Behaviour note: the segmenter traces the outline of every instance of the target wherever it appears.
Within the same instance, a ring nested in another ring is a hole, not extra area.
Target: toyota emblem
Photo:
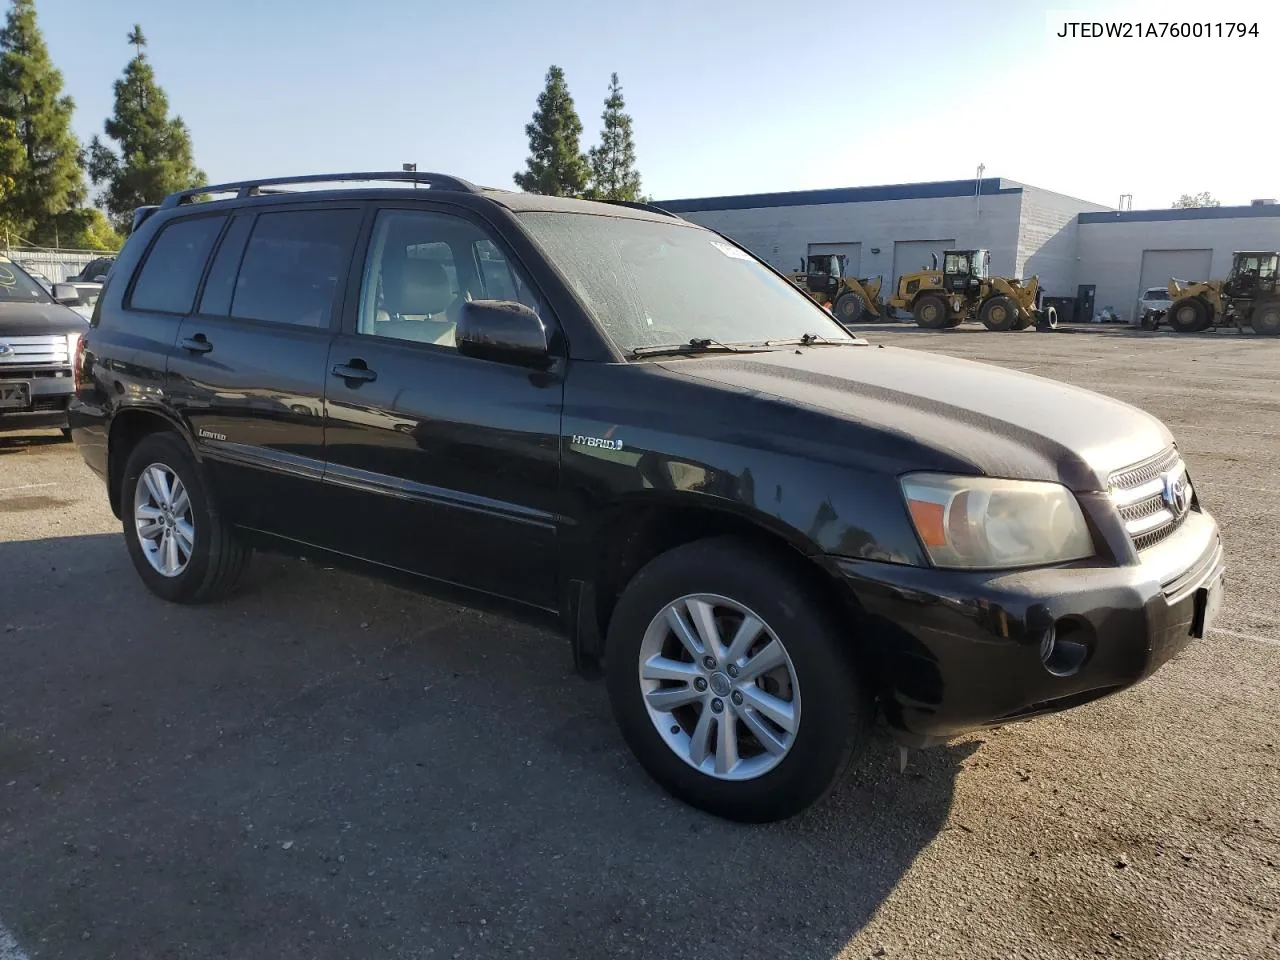
[[[1175,519],[1180,519],[1186,515],[1190,508],[1192,491],[1190,483],[1183,472],[1168,474],[1164,479],[1162,495],[1162,500]]]

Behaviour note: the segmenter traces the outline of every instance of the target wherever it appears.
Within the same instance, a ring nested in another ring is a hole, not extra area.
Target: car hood
[[[0,342],[6,337],[33,336],[49,334],[82,333],[87,329],[87,320],[71,309],[56,303],[0,301]]]
[[[826,346],[663,362],[667,372],[711,382],[815,410],[884,434],[907,438],[943,454],[946,461],[980,475],[1061,482],[1079,492],[1105,490],[1111,473],[1161,453],[1174,442],[1162,422],[1129,404],[1059,382],[994,366],[908,349],[863,346],[837,347]],[[904,472],[928,465],[902,464]],[[834,430],[830,442],[840,442],[839,430]]]

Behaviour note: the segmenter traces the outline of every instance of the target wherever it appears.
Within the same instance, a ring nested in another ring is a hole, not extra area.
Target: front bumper
[[[1176,535],[1145,552],[1140,563],[1113,566],[1077,565],[1030,571],[978,573],[900,566],[844,558],[835,561],[867,618],[865,624],[886,718],[905,743],[921,746],[943,741],[971,729],[1069,708],[1126,688],[1144,679],[1204,633],[1220,601],[1225,567],[1217,526],[1207,513],[1193,512]],[[1084,647],[1083,662],[1043,660],[1048,632],[1057,643],[1067,639]]]
[[[0,408],[0,432],[48,427],[68,427],[67,410],[71,399],[74,394],[74,384],[69,370],[54,376],[45,371],[24,376],[24,371],[6,371],[7,379],[25,380],[28,384],[30,402],[26,406],[17,408]]]

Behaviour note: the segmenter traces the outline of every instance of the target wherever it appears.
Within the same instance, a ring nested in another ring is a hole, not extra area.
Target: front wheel
[[[851,640],[800,575],[746,543],[732,538],[715,538],[678,547],[648,563],[628,585],[610,620],[606,650],[606,672],[613,711],[625,740],[650,775],[676,797],[699,808],[737,821],[764,822],[793,816],[819,800],[846,771],[865,743],[874,713],[874,701],[866,689],[849,646]]]
[[[199,467],[186,444],[173,433],[156,433],[143,437],[128,458],[122,483],[120,509],[129,554],[141,579],[153,593],[171,602],[192,603],[215,599],[233,588],[246,565],[249,553],[214,507]]]
[[[1191,333],[1198,332],[1206,328],[1210,323],[1209,309],[1206,303],[1197,297],[1191,297],[1172,305],[1166,315],[1166,322],[1177,333]]]
[[[1010,297],[1000,295],[991,298],[984,302],[979,312],[979,318],[986,328],[993,331],[1006,331],[1015,329],[1019,319],[1019,312],[1017,306]]]
[[[864,307],[860,297],[856,293],[848,292],[838,298],[834,306],[834,315],[840,323],[847,326],[858,322],[864,311]]]

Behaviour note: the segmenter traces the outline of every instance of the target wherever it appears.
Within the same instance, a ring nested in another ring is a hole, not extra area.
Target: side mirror
[[[80,295],[78,290],[73,284],[67,283],[55,283],[52,288],[51,295],[56,302],[66,305],[78,304],[80,300]]]
[[[455,344],[461,354],[474,358],[540,369],[547,367],[551,361],[547,341],[546,329],[535,311],[523,303],[499,300],[472,300],[463,305],[455,330]]]
[[[107,279],[107,275],[103,274],[94,276],[92,282],[101,283],[105,283]]]

